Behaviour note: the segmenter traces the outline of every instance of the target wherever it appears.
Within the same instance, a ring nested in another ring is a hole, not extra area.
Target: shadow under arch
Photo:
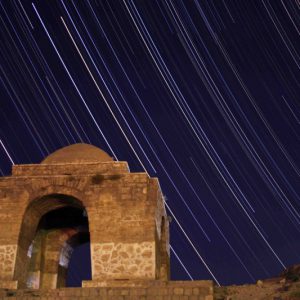
[[[62,285],[62,277],[58,270],[56,276],[51,277],[48,268],[53,266],[51,272],[54,272],[53,268],[59,268],[58,261],[47,262],[47,252],[52,251],[51,256],[55,251],[60,255],[65,243],[80,232],[84,232],[89,233],[89,224],[86,209],[81,200],[69,194],[59,193],[50,193],[37,197],[29,203],[24,214],[19,234],[17,254],[16,257],[16,266],[13,279],[18,281],[18,288],[55,288],[59,285]],[[53,278],[58,282],[53,284]],[[65,219],[68,214],[70,219]]]

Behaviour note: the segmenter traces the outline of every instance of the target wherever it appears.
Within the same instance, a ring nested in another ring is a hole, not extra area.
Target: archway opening
[[[85,210],[81,208],[69,206],[64,207],[60,208],[50,211],[41,217],[37,230],[41,229],[48,230],[59,228],[79,228],[77,227],[88,229],[88,219]]]
[[[80,201],[73,197],[59,194],[51,194],[43,197],[32,202],[29,206],[24,216],[19,241],[17,259],[23,262],[23,267],[16,271],[15,276],[19,283],[19,287],[39,289],[50,289],[67,286],[70,263],[72,255],[81,245],[90,243],[88,216],[85,209]],[[81,257],[79,261],[72,263],[81,266],[83,258],[90,265],[90,252],[85,250],[85,258]],[[79,278],[81,274],[76,274],[77,282],[80,281],[79,287],[82,281],[90,278],[89,274]],[[74,287],[74,284],[69,285]]]
[[[90,242],[88,241],[84,243],[81,243],[79,246],[75,247],[70,259],[67,275],[66,282],[66,286],[69,287],[80,287],[82,283],[83,280],[90,280],[92,279],[91,274],[91,267],[90,246]]]

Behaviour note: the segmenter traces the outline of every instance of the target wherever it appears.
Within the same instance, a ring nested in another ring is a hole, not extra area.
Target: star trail
[[[44,157],[61,147],[80,142],[94,144],[113,156],[115,160],[128,161],[131,172],[147,172],[150,176],[159,178],[167,209],[172,221],[170,226],[171,279],[191,280],[212,279],[219,285],[247,283],[278,275],[286,267],[300,262],[300,137],[299,133],[300,115],[299,2],[279,0],[228,1],[206,0],[158,0],[146,1],[128,0],[42,1],[0,0],[0,94],[0,175],[9,176],[12,164],[39,163]],[[73,281],[80,280],[89,260],[81,257],[81,261],[71,262]]]

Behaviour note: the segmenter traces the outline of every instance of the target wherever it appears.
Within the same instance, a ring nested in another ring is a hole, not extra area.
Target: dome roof
[[[88,144],[78,143],[80,144],[73,144],[60,149],[47,156],[40,164],[55,164],[76,163],[89,163],[104,162],[113,161],[113,158],[109,156],[106,152],[95,146]]]

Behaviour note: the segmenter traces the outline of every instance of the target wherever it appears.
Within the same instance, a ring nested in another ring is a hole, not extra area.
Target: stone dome
[[[106,152],[95,146],[88,144],[78,143],[80,144],[73,144],[60,149],[47,156],[40,164],[55,164],[76,163],[78,164],[83,163],[91,163],[104,162],[113,161],[113,158],[109,156]]]

